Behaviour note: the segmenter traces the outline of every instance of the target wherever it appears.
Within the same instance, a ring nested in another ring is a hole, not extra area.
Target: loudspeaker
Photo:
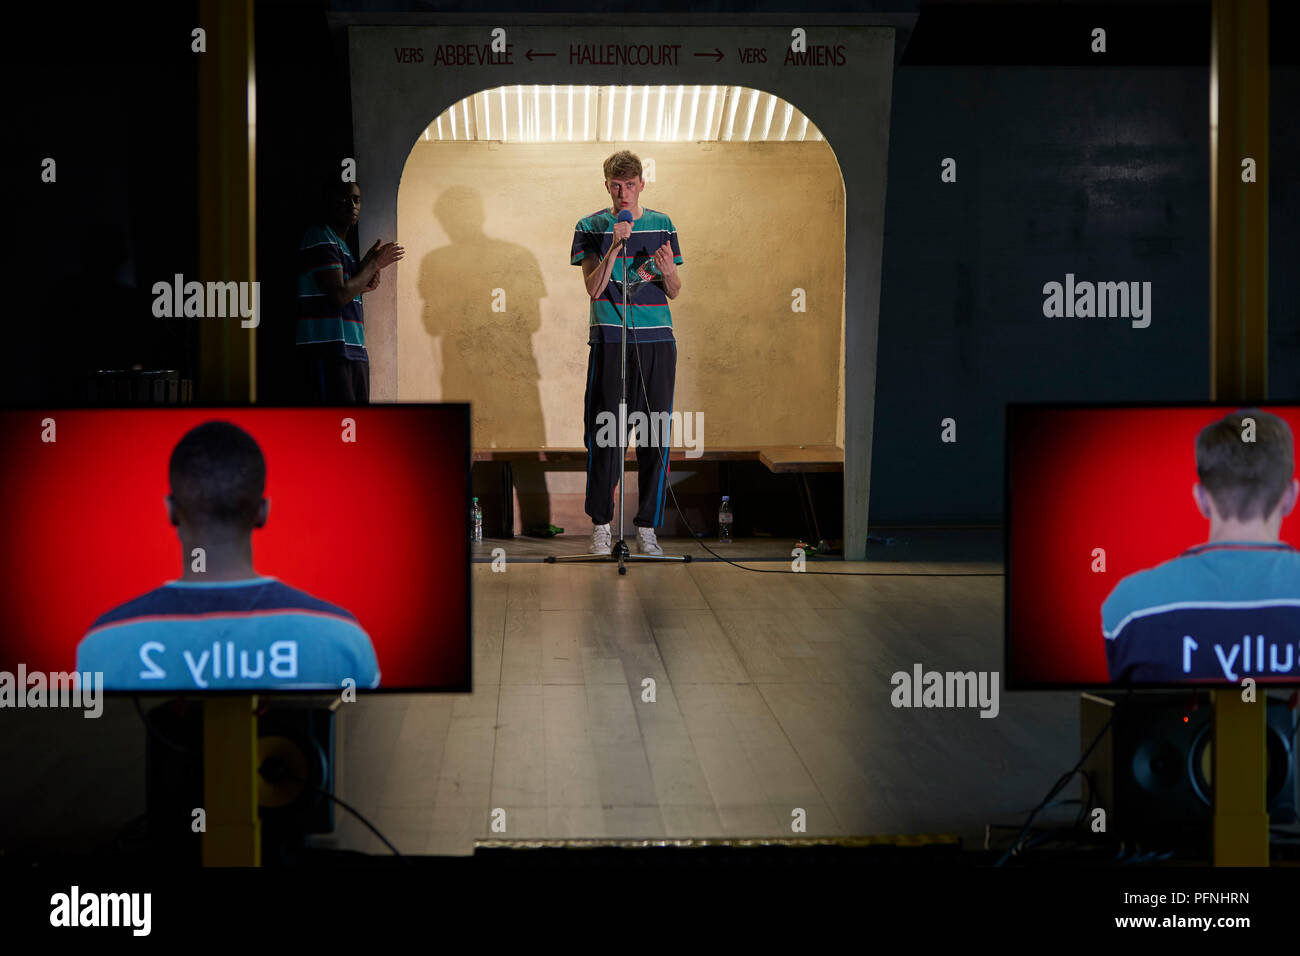
[[[271,761],[280,772],[272,775],[279,782],[258,781],[259,814],[262,824],[264,863],[276,860],[281,847],[302,845],[304,835],[333,832],[335,822],[333,802],[320,792],[334,793],[334,712],[317,700],[270,700],[258,718],[259,766]],[[146,815],[151,854],[181,866],[201,864],[201,835],[193,831],[193,809],[204,805],[202,702],[179,700],[162,703],[144,715],[148,732],[146,756]]]
[[[334,712],[316,701],[301,702],[282,700],[271,704],[258,718],[259,760],[264,767],[269,760],[278,765],[279,774],[272,773],[259,778],[258,800],[264,835],[274,839],[332,832],[334,828],[334,805],[324,794],[334,792]]]
[[[1126,696],[1084,693],[1081,700],[1082,747],[1087,747],[1113,712],[1111,729],[1082,767],[1092,786],[1093,804],[1107,811],[1107,831],[1146,848],[1208,853],[1212,812],[1212,711],[1209,691],[1146,691]],[[1286,700],[1267,698],[1267,808],[1272,824],[1291,823],[1297,819],[1296,723]]]

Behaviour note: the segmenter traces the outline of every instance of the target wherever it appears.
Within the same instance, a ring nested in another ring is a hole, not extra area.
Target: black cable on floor
[[[797,571],[793,569],[761,569],[744,566],[715,552],[704,543],[702,536],[696,534],[690,526],[676,497],[670,481],[664,481],[680,519],[693,539],[711,555],[718,560],[740,569],[757,573],[808,574],[842,576],[925,576],[948,577],[973,576],[980,577],[1004,577],[1006,572],[875,572]],[[636,354],[637,373],[647,410],[650,406],[641,363],[641,355],[633,326],[626,325],[631,334]],[[666,470],[668,449],[661,446],[661,464]],[[614,305],[615,310],[623,320],[622,312]]]

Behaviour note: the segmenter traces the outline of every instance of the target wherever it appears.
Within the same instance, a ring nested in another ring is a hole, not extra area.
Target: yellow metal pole
[[[255,282],[255,93],[253,0],[200,0],[198,25],[205,31],[206,52],[199,53],[199,269],[198,282]],[[202,839],[205,866],[260,866],[261,837],[257,798],[257,741],[256,696],[207,699],[204,706],[204,794],[207,828]],[[256,327],[243,328],[240,316],[200,318],[199,402],[256,402]]]
[[[1210,82],[1211,212],[1211,398],[1215,400],[1257,404],[1267,397],[1267,364],[1269,89],[1268,0],[1213,0]],[[1214,692],[1212,783],[1214,798],[1212,855],[1215,866],[1268,866],[1269,828],[1266,799],[1266,698],[1261,691],[1252,702],[1244,702],[1241,688]]]
[[[199,262],[201,282],[255,282],[255,96],[253,0],[201,0],[199,24],[206,32],[206,52],[199,53]],[[218,318],[209,316],[200,320],[200,378],[197,394],[201,402],[256,402],[256,328],[243,328],[240,317]]]
[[[240,696],[206,699],[203,706],[204,742],[204,795],[206,826],[202,839],[203,866],[261,866],[261,832],[258,811],[258,773],[257,697]]]

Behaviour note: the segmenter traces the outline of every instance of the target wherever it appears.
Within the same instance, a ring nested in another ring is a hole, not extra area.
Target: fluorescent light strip
[[[759,90],[752,90],[748,109],[747,116],[743,138],[746,142],[750,141],[757,106],[760,94]]]
[[[560,88],[551,83],[549,100],[543,100],[541,84],[533,84],[531,102],[526,108],[523,85],[515,85],[515,141],[582,142],[615,141],[614,121],[620,94],[623,98],[622,140],[630,142],[692,141],[725,142],[737,140],[783,142],[825,141],[823,136],[807,116],[779,96],[751,88],[711,85],[706,91],[703,85],[676,84],[675,93],[669,86],[605,87],[569,84],[561,117]],[[492,94],[500,96],[500,141],[512,139],[507,86],[470,95],[444,111],[423,132],[425,141],[489,141],[493,139]],[[581,89],[582,130],[578,136],[575,98]],[[603,103],[605,111],[605,134],[602,140],[599,117]],[[639,117],[633,118],[633,97],[640,96]],[[549,138],[545,137],[543,123],[549,119]],[[744,95],[749,94],[749,103],[741,104]],[[658,96],[652,108],[651,97]],[[764,110],[759,114],[760,98]]]
[[[780,136],[781,141],[787,141],[794,110],[792,104],[784,103],[783,114],[783,119]]]
[[[761,139],[766,142],[770,136],[772,120],[774,113],[776,101],[776,97],[768,93],[768,100],[765,112],[763,131]]]
[[[716,138],[713,123],[714,112],[717,100],[718,86],[714,84],[711,88],[708,102],[706,120],[702,139],[707,140],[712,140]]]
[[[736,116],[739,109],[742,92],[741,87],[734,87],[731,92],[732,101],[728,125],[728,141],[734,140],[736,133]]]

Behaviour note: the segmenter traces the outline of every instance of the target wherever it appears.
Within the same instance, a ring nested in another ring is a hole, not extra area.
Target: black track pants
[[[644,428],[648,445],[636,449],[639,468],[639,502],[625,501],[625,510],[636,509],[633,524],[638,527],[658,527],[662,520],[668,477],[668,449],[675,437],[671,432],[670,420],[675,378],[676,342],[666,341],[632,345],[630,335],[627,350],[627,434],[631,436],[637,423],[632,416],[638,411],[649,416]],[[619,342],[590,345],[588,376],[585,401],[585,443],[587,451],[586,511],[595,524],[611,523],[616,518],[614,489],[623,472],[618,445],[618,413],[621,390]],[[626,435],[622,445],[629,445]]]

